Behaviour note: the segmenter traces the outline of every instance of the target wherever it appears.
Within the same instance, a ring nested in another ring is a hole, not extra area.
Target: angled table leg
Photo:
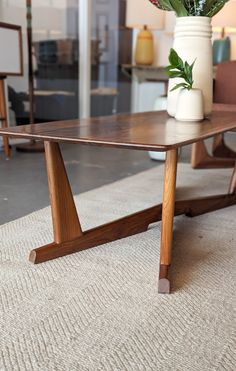
[[[45,151],[48,179],[49,190],[51,205],[54,236],[54,241],[50,244],[39,247],[31,251],[29,259],[31,262],[36,264],[94,247],[139,233],[147,230],[150,224],[161,219],[162,205],[158,205],[138,212],[89,230],[82,233],[79,219],[74,202],[72,193],[60,149],[58,143],[49,142],[45,142]]]
[[[47,169],[49,190],[51,204],[54,235],[54,241],[57,243],[61,243],[82,235],[82,232],[73,197],[71,189],[65,168],[64,163],[58,143],[49,142],[45,142],[45,152]]]
[[[72,193],[60,149],[57,143],[49,142],[45,142],[45,151],[52,216],[54,235],[54,241],[50,244],[39,247],[31,251],[30,256],[30,261],[36,264],[94,247],[143,232],[147,230],[149,225],[162,219],[161,249],[160,258],[159,284],[158,289],[159,293],[170,293],[170,282],[168,278],[168,270],[171,263],[172,237],[173,217],[179,215],[194,216],[231,206],[236,204],[236,166],[232,177],[229,194],[204,197],[195,199],[175,201],[176,174],[177,172],[177,150],[171,150],[167,152],[165,168],[163,203],[121,218],[86,231],[82,232]]]
[[[82,235],[82,232],[73,197],[60,149],[58,144],[53,142],[45,142],[45,152],[47,169],[49,190],[51,206],[53,226],[54,236],[54,244],[59,249],[61,248],[63,243],[74,239]],[[30,255],[30,261],[35,263],[40,257],[40,248],[32,251]],[[49,246],[49,259],[50,257],[50,244]]]
[[[235,159],[228,157],[230,158],[225,158],[213,156],[209,155],[209,154],[206,148],[204,141],[200,141],[193,144],[192,147],[191,163],[193,168],[196,169],[203,169],[224,168],[230,168],[234,166]]]
[[[172,243],[172,234],[173,222],[175,210],[175,191],[176,185],[177,163],[178,154],[177,149],[173,149],[166,153],[165,170],[163,195],[162,218],[161,240],[160,261],[159,281],[158,290],[159,293],[170,293],[170,282],[168,278],[168,269],[171,263]]]

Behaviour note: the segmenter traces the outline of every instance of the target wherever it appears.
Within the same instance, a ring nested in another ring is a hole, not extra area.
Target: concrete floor
[[[139,151],[119,149],[114,149],[74,145],[62,145],[62,151],[74,195],[115,181],[159,165],[162,163],[155,161],[151,161],[145,151]],[[48,191],[44,155],[43,153],[34,153],[30,154],[16,152],[13,146],[11,159],[6,161],[2,152],[0,152],[0,225],[28,214],[49,204]],[[190,153],[190,146],[184,148],[181,154],[181,161],[189,161]],[[227,139],[231,146],[236,149],[236,135],[230,133]]]
[[[69,144],[61,146],[63,155],[71,184],[74,195],[75,194],[81,193],[129,176],[150,168],[156,166],[156,162],[151,161],[146,152],[139,151],[82,146]],[[19,153],[13,148],[11,160],[6,161],[2,152],[0,154],[0,225],[13,220],[46,206],[49,204],[48,191],[44,155],[43,153]]]

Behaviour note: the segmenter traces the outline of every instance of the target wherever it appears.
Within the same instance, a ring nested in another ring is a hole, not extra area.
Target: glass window
[[[125,27],[126,0],[107,0],[103,1],[99,0],[92,0],[92,62],[91,66],[92,70],[92,79],[91,112],[92,116],[96,116],[110,114],[118,112],[126,112],[130,111],[130,104],[131,84],[130,80],[122,71],[122,64],[131,64],[132,56],[132,31]]]
[[[79,118],[79,110],[78,106],[79,96],[79,0],[31,0],[32,24],[32,44],[33,66],[34,98],[34,122],[43,122]],[[125,18],[126,0],[92,0],[91,16],[91,116],[107,115],[118,112],[129,112],[130,108],[131,80],[122,73],[122,65],[131,63],[132,39],[132,31],[125,27]],[[28,75],[28,55],[26,10],[26,0],[2,0],[0,4],[0,21],[22,25],[23,41],[24,71],[24,77],[8,77],[9,100],[13,119],[11,124],[24,124],[29,123],[29,98]]]

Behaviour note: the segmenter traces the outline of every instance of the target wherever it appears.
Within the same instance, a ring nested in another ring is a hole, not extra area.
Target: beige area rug
[[[236,206],[227,209],[191,219],[182,216],[175,219],[172,294],[168,296],[157,294],[157,279],[159,263],[160,223],[153,224],[147,232],[116,242],[35,266],[27,262],[29,251],[33,248],[51,241],[51,221],[49,207],[0,227],[0,371],[20,370],[101,371],[137,371],[141,370],[170,371],[209,371],[236,370],[236,320],[235,315],[236,267],[236,232],[235,228]],[[158,167],[76,197],[83,227],[88,228],[159,202],[161,198],[163,167]],[[227,190],[230,170],[212,170],[194,171],[187,165],[179,165],[178,197],[187,197],[208,192],[218,194]]]

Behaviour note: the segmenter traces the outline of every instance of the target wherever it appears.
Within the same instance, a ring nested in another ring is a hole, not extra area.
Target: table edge
[[[118,148],[129,149],[144,150],[148,151],[165,152],[169,150],[183,147],[212,137],[215,135],[224,133],[232,130],[236,128],[236,122],[229,127],[224,129],[220,128],[213,133],[215,134],[206,134],[201,136],[201,138],[194,138],[181,143],[174,144],[160,145],[140,143],[141,144],[133,143],[124,143],[112,141],[100,140],[92,140],[88,138],[80,138],[76,139],[72,138],[63,138],[52,135],[47,135],[45,138],[43,134],[14,133],[6,129],[0,130],[0,136],[13,138],[17,138],[32,139],[43,141],[63,143],[69,143],[89,145]]]

